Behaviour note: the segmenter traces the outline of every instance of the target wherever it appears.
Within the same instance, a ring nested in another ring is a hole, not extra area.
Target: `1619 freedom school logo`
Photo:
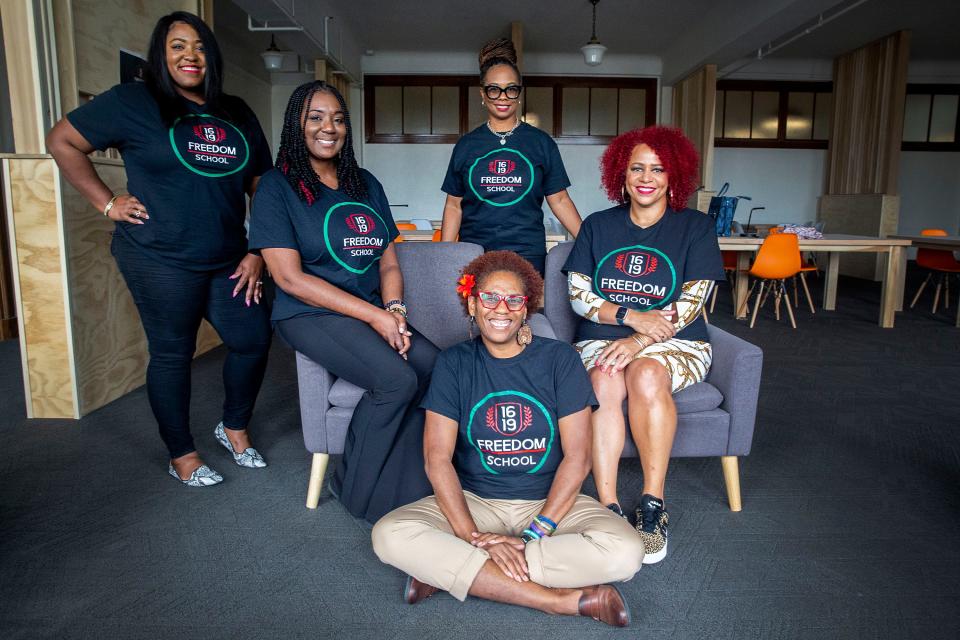
[[[469,169],[467,178],[469,187],[479,200],[491,205],[501,207],[513,205],[527,195],[533,186],[534,176],[533,164],[519,151],[507,148],[497,148],[476,159]]]
[[[490,474],[513,473],[537,473],[550,456],[555,440],[554,421],[542,403],[528,394],[518,391],[509,390],[488,394],[474,405],[470,413],[467,429],[467,439],[479,453],[482,465]]]
[[[364,203],[356,202],[342,202],[330,207],[325,214],[323,226],[323,237],[330,256],[341,266],[352,273],[359,274],[365,273],[372,265],[379,261],[390,240],[387,225],[376,211]]]
[[[593,280],[594,291],[605,300],[639,310],[659,308],[667,303],[676,289],[677,281],[676,269],[667,255],[657,249],[640,245],[619,248],[610,252],[598,263]]]
[[[228,176],[242,170],[247,165],[249,158],[249,146],[242,132],[235,126],[227,121],[208,114],[187,114],[177,119],[169,129],[169,140],[175,156],[190,171],[206,177],[221,177]]]

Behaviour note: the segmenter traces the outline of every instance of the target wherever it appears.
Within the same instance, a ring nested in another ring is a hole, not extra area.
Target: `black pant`
[[[115,234],[111,249],[137,306],[148,341],[150,358],[147,370],[147,390],[150,404],[171,458],[176,458],[195,451],[189,425],[191,365],[201,320],[205,318],[214,326],[229,351],[222,370],[225,395],[222,418],[225,428],[242,430],[247,426],[263,379],[271,340],[268,310],[258,305],[246,306],[243,292],[232,298],[235,281],[229,279],[237,266],[211,271],[192,271],[168,265],[145,255],[121,236]]]
[[[294,348],[333,374],[366,390],[353,414],[346,438],[344,453],[336,470],[332,488],[349,512],[372,523],[393,509],[432,494],[432,489],[424,471],[423,448],[424,411],[418,407],[428,387],[438,349],[412,327],[411,347],[406,361],[369,325],[355,318],[332,314],[300,316],[277,322],[277,332]]]

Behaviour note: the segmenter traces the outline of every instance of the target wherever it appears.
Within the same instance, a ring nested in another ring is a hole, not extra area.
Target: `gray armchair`
[[[404,297],[409,309],[410,323],[439,348],[444,349],[468,338],[468,324],[456,292],[456,282],[464,265],[482,253],[481,246],[469,243],[451,243],[405,242],[396,245],[405,287]],[[342,454],[350,418],[364,390],[344,380],[336,378],[325,369],[299,352],[296,356],[303,437],[306,449],[313,454],[306,506],[316,509],[330,454]],[[535,334],[546,337],[555,337],[546,319],[540,314],[535,314],[528,319]]]
[[[741,511],[738,457],[748,455],[752,444],[762,364],[762,352],[759,348],[712,325],[708,325],[709,338],[713,348],[713,362],[706,381],[687,388],[674,395],[678,416],[678,426],[672,452],[672,457],[720,457],[731,511]],[[547,255],[545,271],[544,313],[558,339],[572,342],[579,317],[573,312],[569,302],[566,276],[560,271],[573,246],[573,242],[564,242],[552,248]],[[637,453],[628,432],[622,457],[636,457]]]

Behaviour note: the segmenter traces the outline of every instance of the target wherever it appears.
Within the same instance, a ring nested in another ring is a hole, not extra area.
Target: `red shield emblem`
[[[488,172],[499,175],[506,175],[513,172],[516,168],[516,164],[513,160],[505,159],[500,160],[494,160],[488,163]]]
[[[352,213],[345,220],[347,225],[353,232],[366,235],[372,232],[375,228],[375,224],[372,217],[363,213]]]
[[[519,402],[505,402],[496,404],[487,410],[486,419],[487,426],[503,436],[515,436],[522,432],[533,423],[533,411]]]
[[[618,270],[633,278],[638,278],[647,275],[656,271],[658,259],[647,252],[637,251],[621,253],[616,259],[615,266]]]
[[[222,128],[213,125],[205,124],[193,126],[194,135],[208,143],[216,143],[220,142],[226,138],[226,131]]]

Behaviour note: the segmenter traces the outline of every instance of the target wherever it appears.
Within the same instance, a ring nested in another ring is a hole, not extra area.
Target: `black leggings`
[[[423,448],[424,411],[418,407],[428,387],[438,349],[412,327],[407,326],[413,334],[406,362],[370,325],[354,318],[332,313],[295,317],[277,322],[277,331],[291,346],[338,377],[366,390],[354,412],[347,433],[344,453],[336,470],[332,489],[352,515],[374,523],[391,510],[431,494],[432,489],[424,471]]]
[[[261,305],[245,306],[243,293],[232,297],[235,281],[228,279],[237,266],[211,271],[192,271],[168,265],[147,256],[120,235],[115,235],[111,249],[135,302],[147,337],[150,357],[146,379],[149,401],[171,459],[196,451],[189,424],[191,383],[191,366],[201,320],[205,318],[214,326],[228,350],[223,369],[224,399],[222,420],[226,428],[240,430],[247,428],[264,375],[271,339],[269,312]]]

